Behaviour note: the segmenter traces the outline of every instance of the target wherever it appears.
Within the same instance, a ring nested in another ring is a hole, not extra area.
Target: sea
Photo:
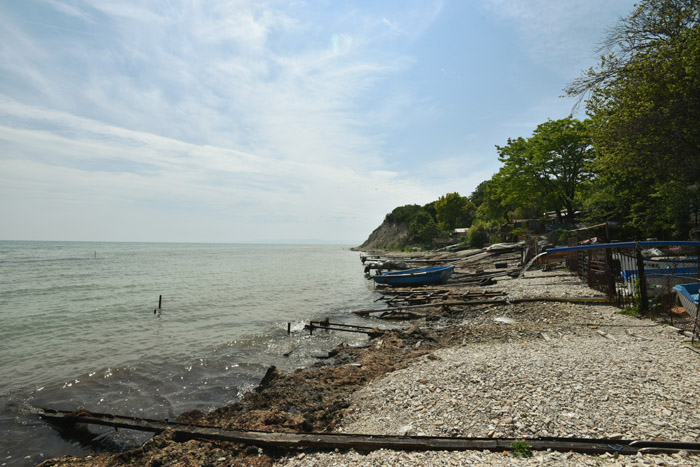
[[[312,365],[330,349],[340,344],[363,346],[368,339],[362,334],[335,332],[309,332],[303,327],[311,320],[329,319],[333,322],[384,327],[381,323],[349,313],[352,309],[377,307],[374,286],[364,276],[359,254],[347,246],[303,245],[128,243],[51,242],[0,241],[0,466],[35,465],[47,459],[65,455],[85,456],[98,451],[121,451],[139,446],[150,436],[128,430],[95,428],[79,437],[63,435],[36,414],[40,408],[89,411],[155,419],[173,419],[183,412],[196,409],[206,411],[235,402],[256,386],[270,365],[289,371]]]

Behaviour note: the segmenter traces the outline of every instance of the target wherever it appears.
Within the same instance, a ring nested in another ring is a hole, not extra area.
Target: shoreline
[[[454,310],[437,322],[421,320],[420,327],[410,324],[405,328],[378,334],[367,349],[336,347],[332,361],[290,373],[273,370],[260,386],[237,403],[205,414],[196,411],[180,415],[178,421],[216,425],[230,429],[255,429],[269,431],[333,431],[347,433],[497,437],[566,436],[665,437],[662,422],[674,427],[667,439],[696,441],[700,435],[700,416],[693,415],[690,394],[700,390],[700,356],[681,346],[686,338],[658,324],[625,316],[612,306],[536,302]],[[364,463],[440,463],[509,465],[515,460],[509,455],[474,451],[416,453],[377,451],[370,454],[285,452],[194,440],[178,444],[168,432],[153,438],[137,450],[119,454],[101,454],[84,458],[49,459],[41,465],[114,465],[127,460],[140,465],[169,463],[227,465],[238,463],[257,465],[358,465]],[[548,273],[528,273],[525,279],[500,278],[496,284],[483,289],[507,290],[509,297],[562,296],[562,291],[582,297],[596,294],[571,275],[558,269]],[[610,465],[608,457],[549,452],[536,454],[522,465],[556,465],[564,462],[585,465]],[[650,392],[643,395],[654,403],[634,412],[612,410],[622,402],[625,408],[635,405],[634,391],[648,386]],[[634,373],[624,365],[633,355],[644,371],[678,365],[669,377],[656,373]],[[653,456],[669,465],[700,465],[698,458],[675,455]],[[610,392],[609,383],[616,380],[614,371],[625,369],[621,382],[628,383]],[[634,465],[641,460],[636,457],[618,459],[619,465]],[[575,396],[583,399],[582,407],[565,405]],[[597,409],[612,415],[606,419],[593,416]],[[616,425],[605,425],[609,419],[623,420]],[[655,389],[673,396],[664,399]],[[651,429],[633,431],[647,423]],[[614,370],[598,378],[604,368]],[[660,420],[655,409],[662,406]]]

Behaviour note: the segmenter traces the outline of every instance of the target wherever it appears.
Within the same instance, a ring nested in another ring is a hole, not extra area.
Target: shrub
[[[488,241],[489,237],[485,224],[477,222],[468,230],[467,237],[467,242],[471,248],[482,248],[484,244]]]

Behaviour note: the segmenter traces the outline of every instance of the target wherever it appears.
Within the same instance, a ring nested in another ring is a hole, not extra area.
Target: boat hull
[[[682,284],[674,286],[673,288],[687,313],[695,319],[698,319],[698,314],[700,283],[691,283],[689,284]]]
[[[662,293],[669,293],[674,286],[687,283],[690,278],[696,278],[698,274],[698,267],[684,267],[686,268],[664,269],[657,268],[651,269],[645,269],[645,277],[647,285],[648,297],[654,297]],[[638,270],[625,270],[621,272],[623,278],[627,283],[628,289],[631,295],[635,293],[635,280],[638,276]]]
[[[439,267],[412,269],[394,272],[383,272],[372,277],[376,284],[395,286],[416,286],[436,284],[441,284],[447,282],[451,276],[454,270],[454,266],[441,266]]]

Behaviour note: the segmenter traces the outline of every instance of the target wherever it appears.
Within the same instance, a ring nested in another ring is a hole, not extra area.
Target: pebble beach
[[[700,441],[700,413],[695,410],[700,389],[700,355],[687,346],[691,340],[677,328],[663,323],[624,315],[614,306],[540,302],[493,307],[479,318],[514,330],[509,337],[491,342],[469,343],[442,349],[421,358],[407,368],[386,374],[355,393],[346,415],[335,431],[346,433],[514,438],[544,436],[623,439],[666,440],[693,442]],[[353,452],[297,454],[280,459],[278,466],[437,465],[700,465],[700,457],[686,453],[621,456],[550,452],[534,452],[531,458],[517,459],[508,452],[401,452],[382,450],[366,454]],[[557,296],[594,296],[600,294],[559,270],[550,272],[530,271],[525,278],[499,281],[497,288],[507,290],[510,297]],[[542,330],[537,338],[523,331],[534,323]]]

